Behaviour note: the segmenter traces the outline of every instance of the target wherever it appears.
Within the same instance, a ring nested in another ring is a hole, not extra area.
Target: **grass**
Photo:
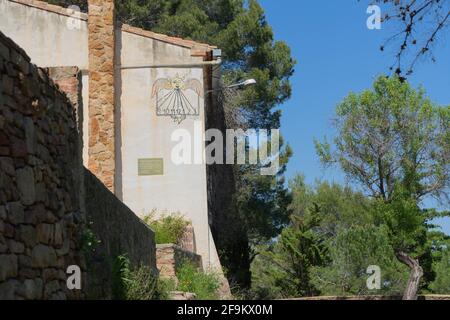
[[[113,299],[118,300],[170,300],[170,292],[175,291],[179,291],[193,293],[196,295],[197,300],[215,300],[219,299],[218,289],[220,288],[220,280],[217,274],[211,273],[203,273],[193,264],[185,260],[177,271],[178,285],[171,279],[159,279],[153,273],[151,268],[145,266],[132,270],[130,266],[130,262],[127,256],[121,255],[115,259],[113,267]]]
[[[220,288],[220,280],[217,274],[211,273],[204,273],[198,270],[198,268],[193,264],[187,261],[185,261],[177,271],[177,277],[179,281],[177,290],[184,292],[196,293],[197,300],[215,300],[219,299],[218,289]]]
[[[153,212],[145,217],[144,216],[144,221],[155,233],[155,240],[157,244],[179,244],[180,240],[184,233],[186,228],[190,223],[189,221],[185,219],[182,215],[178,214],[161,215],[157,218],[156,211]]]
[[[142,266],[134,270],[130,269],[130,262],[127,256],[124,255],[117,257],[113,266],[113,298],[116,300],[169,300],[169,293],[172,289],[173,285],[168,281],[159,279],[153,272],[150,267]]]

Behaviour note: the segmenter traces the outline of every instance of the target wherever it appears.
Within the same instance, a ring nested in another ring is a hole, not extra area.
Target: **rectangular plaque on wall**
[[[149,176],[164,175],[164,163],[162,158],[153,158],[149,159],[138,159],[138,175],[141,176]]]

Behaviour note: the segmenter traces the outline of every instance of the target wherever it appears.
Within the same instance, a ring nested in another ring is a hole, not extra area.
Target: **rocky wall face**
[[[79,101],[80,88],[77,68],[54,68],[50,71],[38,68],[32,64],[24,51],[0,32],[0,299],[75,299],[83,296],[81,291],[67,289],[67,268],[72,265],[83,266],[79,227],[83,218],[80,208],[80,194],[81,160],[75,110],[69,99],[49,77],[49,71],[68,92],[71,99]]]
[[[89,35],[88,39],[89,55],[89,69],[90,73],[89,84],[89,162],[89,170],[95,174],[103,183],[109,189],[114,193],[115,161],[115,80],[114,74],[115,48],[115,29],[114,0],[88,0],[89,8],[89,16],[88,23]]]
[[[103,185],[101,181],[86,169],[84,173],[86,222],[90,230],[95,237],[94,242],[97,242],[90,252],[87,259],[87,299],[114,299],[113,286],[117,276],[114,271],[118,256],[126,256],[130,261],[130,266],[134,269],[144,266],[148,267],[156,274],[156,268],[155,237],[153,231],[113,194]]]
[[[169,278],[175,280],[177,283],[177,271],[181,268],[184,263],[188,262],[198,267],[199,271],[203,271],[202,260],[201,256],[198,255],[193,252],[188,251],[176,245],[172,244],[166,244],[164,245],[157,245],[156,254],[157,263],[157,267],[162,278]]]

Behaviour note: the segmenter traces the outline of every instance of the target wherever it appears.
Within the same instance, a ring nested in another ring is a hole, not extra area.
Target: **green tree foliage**
[[[116,13],[118,20],[136,27],[143,28],[149,30],[155,26],[159,21],[162,14],[166,11],[170,1],[154,0],[131,0],[121,1],[115,1],[116,9]]]
[[[343,187],[337,184],[318,183],[314,190],[306,186],[299,176],[291,184],[294,213],[298,216],[308,216],[315,212],[316,216],[320,217],[320,222],[313,230],[323,239],[326,255],[322,264],[315,264],[311,269],[311,284],[321,295],[340,295],[393,294],[398,292],[398,286],[405,283],[405,269],[396,261],[393,249],[388,240],[386,228],[382,224],[374,208],[374,201],[347,186]],[[382,291],[371,291],[367,289],[366,281],[369,276],[365,273],[370,265],[375,265],[380,267],[382,271]]]
[[[290,224],[275,241],[267,245],[259,247],[259,253],[252,266],[253,277],[252,292],[257,298],[283,298],[329,294],[337,295],[397,293],[399,285],[404,285],[406,268],[397,261],[387,234],[387,229],[381,225],[374,209],[372,200],[348,187],[343,187],[337,184],[318,183],[312,188],[306,185],[302,176],[298,176],[289,183],[293,198],[290,208],[292,214]],[[366,284],[367,276],[366,271],[370,265],[379,265],[382,269],[383,285],[382,291],[368,292]]]
[[[303,176],[298,176],[290,182],[292,201],[290,206],[291,222],[276,239],[258,247],[258,254],[252,265],[252,297],[263,299],[285,298],[316,295],[398,295],[403,291],[408,279],[408,268],[397,259],[395,249],[397,244],[393,242],[392,225],[387,225],[385,215],[380,213],[379,200],[354,191],[351,188],[325,182],[316,184],[313,188],[305,184]],[[438,264],[445,252],[448,238],[433,225],[429,224],[414,236],[422,245],[420,260],[425,272],[424,290],[436,277],[435,283],[446,282],[445,274],[449,272],[444,263]],[[381,267],[381,290],[371,290],[367,289],[367,268],[372,265]],[[401,236],[399,232],[397,239],[411,239],[407,235]],[[436,288],[437,283],[429,287]]]
[[[439,258],[434,263],[433,268],[436,274],[435,280],[430,284],[430,288],[433,293],[440,294],[450,294],[450,242],[447,242]]]
[[[319,182],[312,188],[304,183],[304,177],[299,175],[290,181],[290,187],[293,199],[290,208],[294,217],[307,217],[314,214],[320,216],[320,224],[316,227],[316,231],[327,237],[335,237],[341,229],[345,230],[354,225],[367,225],[375,223],[375,219],[371,212],[371,202],[361,193],[355,192],[348,186],[342,186],[335,183]]]
[[[329,258],[331,262],[325,266],[313,268],[312,284],[324,295],[348,296],[349,295],[399,295],[403,290],[408,278],[408,269],[397,260],[392,247],[390,244],[386,228],[367,225],[365,226],[355,226],[348,229],[340,231],[336,237],[328,240],[327,246],[329,249]],[[376,266],[380,267],[381,273],[381,289],[369,290],[367,286],[367,280],[370,275],[366,273],[369,266]]]
[[[317,222],[313,219],[309,219],[304,221],[297,221],[296,225],[291,226],[285,229],[275,243],[260,246],[259,253],[252,266],[253,278],[252,287],[253,295],[259,299],[290,298],[290,297],[311,296],[318,294],[318,292],[311,282],[311,271],[313,267],[323,263],[325,251],[325,247],[320,235],[313,231],[313,228],[317,226]]]
[[[337,115],[333,123],[339,134],[334,141],[336,148],[335,152],[330,152],[330,144],[316,142],[316,146],[324,164],[338,163],[345,173],[355,182],[361,185],[373,197],[388,201],[393,200],[399,193],[418,202],[430,194],[448,201],[446,190],[449,186],[450,136],[449,130],[450,122],[450,107],[440,107],[434,104],[426,97],[423,89],[415,90],[407,82],[403,82],[397,77],[388,78],[381,75],[375,82],[372,90],[367,90],[360,94],[351,93],[337,108]]]
[[[431,195],[440,199],[445,208],[449,206],[448,192],[450,181],[449,177],[450,169],[450,107],[440,107],[432,103],[422,89],[416,90],[398,77],[389,78],[382,76],[375,81],[373,90],[367,90],[360,94],[350,94],[337,108],[337,116],[333,123],[338,133],[334,141],[335,150],[326,142],[316,142],[317,150],[324,164],[338,164],[347,176],[362,187],[376,202],[378,216],[389,229],[389,237],[398,259],[411,267],[414,276],[406,288],[412,292],[416,291],[422,270],[419,265],[420,261],[430,255],[427,238],[428,223],[431,219],[448,214],[420,208],[422,201]]]

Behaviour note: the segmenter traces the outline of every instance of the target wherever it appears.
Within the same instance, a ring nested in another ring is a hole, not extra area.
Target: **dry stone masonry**
[[[33,65],[25,52],[0,32],[0,289],[0,299],[56,299],[79,298],[83,296],[81,291],[68,291],[66,284],[66,268],[71,265],[83,266],[83,259],[80,253],[79,231],[78,226],[82,219],[79,203],[79,191],[81,170],[75,110],[67,97],[49,77],[50,70],[40,69]],[[76,67],[68,73],[63,69],[54,68],[51,72],[63,83],[71,83],[70,89],[73,99],[77,102],[79,90]]]
[[[156,264],[155,241],[154,234],[145,223],[141,220],[126,206],[121,202],[89,171],[85,170],[84,176],[85,186],[86,219],[90,230],[99,242],[90,254],[87,263],[88,267],[87,278],[87,298],[96,298],[109,299],[114,298],[112,290],[114,274],[114,265],[118,256],[125,255],[129,258],[132,267],[145,266],[149,267],[157,274]]]
[[[89,66],[90,70],[89,85],[89,169],[114,193],[115,159],[115,139],[114,135],[115,127],[114,115],[115,111],[114,105],[115,101],[114,68],[115,54],[115,31],[114,0],[89,0],[89,15],[88,25],[89,31]]]
[[[172,244],[164,244],[162,245],[157,245],[156,255],[157,261],[157,267],[159,271],[161,277],[173,279],[177,282],[177,272],[180,267],[186,262],[192,263],[193,265],[197,266],[199,270],[203,271],[202,262],[202,257],[190,251],[184,249],[176,245]]]

